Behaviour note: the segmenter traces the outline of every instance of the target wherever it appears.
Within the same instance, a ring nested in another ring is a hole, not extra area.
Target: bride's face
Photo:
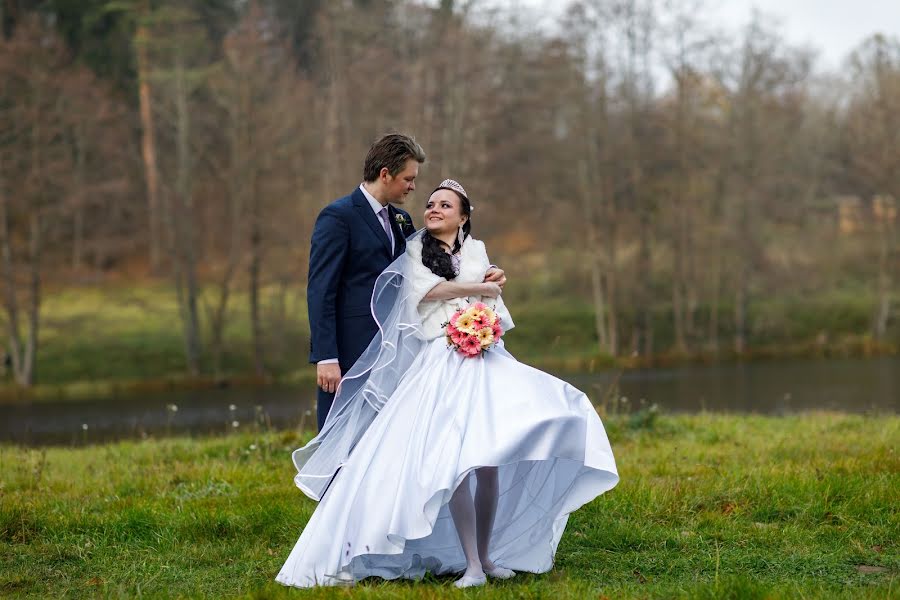
[[[436,191],[431,195],[426,204],[424,216],[425,228],[433,235],[457,231],[467,218],[462,212],[462,201],[455,192],[445,189],[441,189]]]

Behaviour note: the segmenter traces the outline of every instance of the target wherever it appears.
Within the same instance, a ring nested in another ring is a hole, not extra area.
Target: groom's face
[[[415,190],[415,180],[418,174],[419,163],[414,159],[408,159],[404,167],[396,176],[392,176],[387,172],[384,183],[384,187],[388,202],[399,204],[403,203],[409,193]]]

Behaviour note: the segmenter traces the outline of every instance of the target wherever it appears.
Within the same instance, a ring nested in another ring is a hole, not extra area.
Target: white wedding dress
[[[465,480],[474,494],[475,478],[466,476],[482,466],[498,466],[499,497],[489,555],[496,564],[513,570],[537,573],[549,571],[570,513],[615,486],[618,481],[616,465],[602,422],[585,394],[565,382],[519,362],[499,344],[479,358],[465,358],[447,347],[441,326],[457,307],[468,303],[466,299],[418,304],[425,292],[442,280],[421,264],[421,241],[411,240],[407,251],[415,266],[412,287],[426,342],[340,467],[275,580],[285,585],[301,587],[342,584],[335,576],[421,579],[426,571],[438,574],[465,571],[466,561],[447,505],[455,489]],[[460,252],[459,282],[481,282],[489,263],[482,242],[468,237]],[[501,300],[484,299],[495,307],[507,330],[513,324]],[[298,476],[298,486],[310,494]]]

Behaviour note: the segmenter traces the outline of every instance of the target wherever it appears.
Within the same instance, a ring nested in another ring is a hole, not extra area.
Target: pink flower
[[[455,345],[459,346],[467,336],[463,333],[457,330],[453,330],[455,331],[450,336],[452,341]]]
[[[495,340],[500,338],[503,334],[503,330],[498,320],[492,327],[493,333]]]
[[[458,319],[461,314],[461,311],[456,311],[451,317],[449,321],[449,324],[454,327],[456,326],[456,323]]]
[[[481,351],[481,346],[479,340],[473,336],[466,336],[460,343],[460,352],[466,355],[473,356],[479,354]]]

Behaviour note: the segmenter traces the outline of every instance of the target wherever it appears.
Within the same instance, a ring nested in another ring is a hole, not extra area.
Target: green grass
[[[69,289],[47,295],[43,308],[44,322],[40,342],[40,361],[37,373],[41,383],[58,384],[79,381],[148,379],[181,376],[186,372],[181,324],[173,289],[167,284],[133,286]],[[274,371],[294,369],[305,364],[308,347],[308,332],[305,301],[292,297],[286,307],[287,323],[280,323],[274,313],[274,290],[265,290],[262,311],[269,329],[267,339],[270,352],[268,358]],[[247,296],[235,293],[231,300],[225,335],[224,371],[251,372],[252,356]],[[212,369],[208,351],[202,366],[207,373]],[[210,339],[208,330],[203,332],[205,339]],[[201,317],[206,315],[201,302]]]
[[[137,392],[168,387],[215,385],[210,352],[205,352],[201,367],[205,377],[193,378],[187,376],[181,323],[173,290],[165,283],[134,286],[110,286],[59,290],[47,294],[44,300],[36,377],[37,384],[29,393],[35,399],[65,397],[113,397],[125,392]],[[307,363],[309,338],[305,299],[288,295],[283,318],[277,312],[274,290],[267,289],[262,298],[262,311],[266,328],[265,360],[271,374],[284,383],[314,380],[314,371]],[[224,335],[223,374],[233,380],[252,379],[253,352],[246,294],[233,294]],[[7,376],[6,384],[0,384],[0,401],[22,395]],[[209,340],[209,330],[203,330],[204,339]]]
[[[516,307],[515,301],[509,301],[516,326],[507,336],[507,345],[516,356],[532,364],[558,370],[582,370],[606,366],[660,365],[693,361],[708,362],[738,359],[731,350],[733,342],[733,306],[725,301],[719,308],[720,351],[712,354],[704,337],[709,308],[701,305],[697,311],[697,339],[688,339],[688,354],[674,352],[675,335],[670,305],[663,303],[653,307],[655,357],[630,357],[628,351],[631,330],[628,325],[636,320],[635,306],[620,309],[622,357],[614,358],[598,351],[593,307],[581,299],[557,298],[539,303]],[[873,341],[869,332],[873,302],[869,294],[851,294],[837,291],[812,297],[792,296],[775,296],[750,303],[748,321],[748,349],[741,359],[768,358],[855,357],[897,353],[900,343],[900,326],[895,322],[889,330],[887,340],[879,343]],[[900,295],[893,304],[900,304]]]
[[[610,416],[606,421],[622,478],[618,487],[573,514],[558,551],[556,567],[549,574],[527,575],[462,593],[451,587],[452,578],[428,578],[423,583],[367,581],[352,591],[353,597],[392,598],[494,597],[498,598],[900,598],[900,417],[808,414],[784,418],[704,415],[672,417],[647,414],[630,417]],[[272,581],[315,506],[292,485],[293,469],[288,453],[306,438],[291,432],[256,431],[222,437],[154,439],[78,448],[29,449],[7,446],[0,448],[0,591],[3,597],[162,597],[331,598],[351,596],[347,590],[321,589],[302,594]]]

